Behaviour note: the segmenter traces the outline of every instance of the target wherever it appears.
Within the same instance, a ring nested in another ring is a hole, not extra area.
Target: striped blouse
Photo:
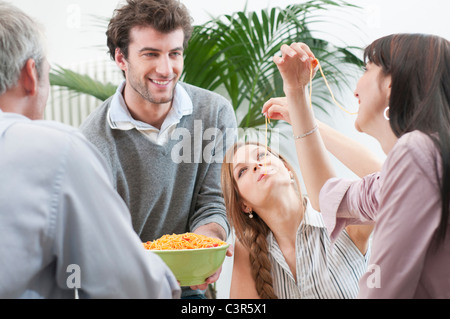
[[[369,252],[364,257],[344,230],[332,247],[332,245],[320,213],[316,212],[308,201],[303,220],[298,229],[296,243],[296,268],[297,278],[294,279],[293,275],[287,263],[275,238],[271,232],[268,236],[269,254],[272,265],[272,274],[275,292],[280,299],[293,299],[297,298],[306,299],[347,299],[356,297],[359,289],[358,283],[360,278],[366,271]]]

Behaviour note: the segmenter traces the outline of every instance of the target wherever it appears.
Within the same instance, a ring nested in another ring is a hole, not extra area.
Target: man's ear
[[[22,70],[21,73],[19,81],[21,84],[24,90],[27,95],[32,95],[32,96],[36,94],[39,82],[38,74],[36,68],[36,64],[34,60],[35,59],[28,59],[25,64],[25,65]]]
[[[119,48],[116,48],[115,53],[115,61],[119,68],[123,71],[127,71],[127,65],[125,57],[122,52]]]

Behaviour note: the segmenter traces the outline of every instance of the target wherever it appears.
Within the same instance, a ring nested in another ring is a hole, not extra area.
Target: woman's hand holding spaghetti
[[[285,44],[281,48],[282,56],[274,56],[273,61],[277,66],[283,79],[285,94],[287,90],[304,90],[314,75],[314,71],[316,59],[314,55],[307,45],[303,43],[294,43],[289,46]]]
[[[289,109],[287,107],[287,99],[284,97],[280,97],[276,98],[272,98],[266,102],[263,106],[262,113],[267,117],[274,120],[282,120],[287,122],[291,125],[291,121],[289,113]]]

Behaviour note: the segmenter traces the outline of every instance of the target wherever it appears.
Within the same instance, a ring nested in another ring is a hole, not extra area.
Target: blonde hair
[[[269,226],[254,211],[254,218],[249,218],[242,210],[243,204],[243,200],[233,175],[233,159],[234,155],[239,148],[244,146],[251,145],[260,146],[266,148],[262,144],[254,142],[238,142],[231,147],[227,152],[222,168],[221,175],[222,189],[226,207],[228,219],[235,232],[237,238],[249,252],[252,274],[259,296],[264,299],[278,299],[273,288],[273,280],[271,272],[272,266],[269,258],[268,249],[267,237],[270,232]],[[269,147],[267,151],[278,157],[293,174],[294,178],[293,185],[300,198],[302,197],[299,185],[298,179],[292,166],[279,154],[274,153]]]

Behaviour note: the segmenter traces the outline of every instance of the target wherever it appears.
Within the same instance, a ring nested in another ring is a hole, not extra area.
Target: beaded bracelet
[[[318,125],[316,124],[314,128],[310,131],[302,135],[296,136],[294,134],[294,138],[297,139],[301,139],[305,138],[310,135],[314,133],[318,130]]]

